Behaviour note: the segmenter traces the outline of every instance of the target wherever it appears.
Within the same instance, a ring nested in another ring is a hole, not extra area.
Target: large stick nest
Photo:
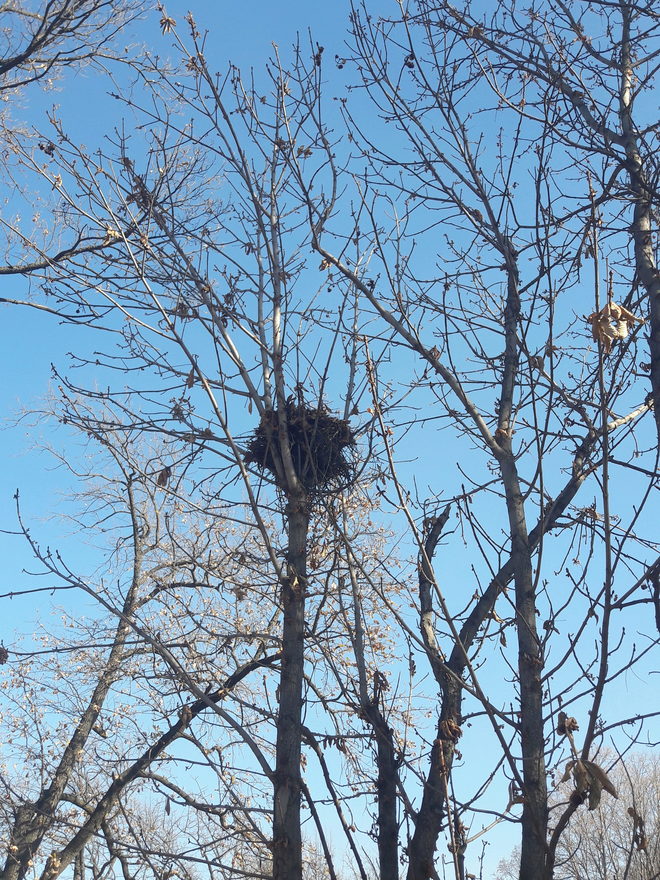
[[[323,405],[313,409],[301,403],[287,401],[284,414],[287,427],[289,448],[298,479],[309,495],[318,496],[338,490],[350,484],[355,479],[355,467],[350,451],[356,445],[355,437],[347,421],[332,416]],[[279,411],[270,410],[264,413],[247,447],[244,461],[272,474],[278,487],[284,488],[276,463],[282,461],[279,433]]]

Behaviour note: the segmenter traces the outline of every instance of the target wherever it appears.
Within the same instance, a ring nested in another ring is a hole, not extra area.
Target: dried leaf
[[[561,782],[567,782],[573,776],[576,789],[575,794],[581,799],[577,802],[582,802],[584,796],[588,795],[589,810],[594,810],[599,806],[603,789],[614,797],[619,798],[616,790],[610,779],[600,766],[590,760],[568,761]]]
[[[460,726],[452,719],[446,719],[441,722],[440,727],[442,739],[451,740],[456,743],[461,736],[463,732]]]
[[[590,787],[590,777],[582,761],[579,760],[575,762],[573,769],[573,775],[577,790],[582,793],[588,791]]]
[[[596,809],[600,804],[602,792],[603,789],[601,784],[596,780],[592,778],[590,783],[588,797],[588,807],[590,811]]]
[[[575,761],[569,761],[566,766],[564,774],[561,778],[560,782],[566,782],[570,780],[572,775],[572,771],[575,764]]]
[[[513,805],[519,805],[525,803],[525,798],[520,790],[512,780],[509,784],[509,801],[507,807],[507,811],[509,811]]]
[[[165,35],[171,32],[176,25],[175,19],[167,15],[161,6],[162,16],[160,22],[160,26],[163,34]]]
[[[638,851],[646,851],[648,844],[648,840],[645,833],[645,820],[632,805],[627,811],[628,815],[633,819],[633,841]]]
[[[582,762],[592,778],[593,779],[598,781],[602,788],[614,797],[618,799],[618,794],[613,784],[605,772],[600,766],[593,762],[586,760]]]
[[[591,324],[592,338],[603,346],[604,353],[609,354],[615,342],[619,339],[624,339],[628,336],[632,326],[636,322],[641,324],[645,322],[623,307],[614,302],[610,302],[599,311],[593,313],[587,317],[587,321]]]

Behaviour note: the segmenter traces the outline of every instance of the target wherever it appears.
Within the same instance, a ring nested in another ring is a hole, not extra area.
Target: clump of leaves
[[[558,715],[556,731],[561,736],[567,736],[575,759],[568,762],[561,782],[569,781],[572,777],[576,787],[571,796],[571,801],[576,804],[581,804],[588,798],[589,810],[593,810],[599,806],[603,790],[609,793],[615,798],[619,798],[616,789],[604,770],[596,763],[579,757],[576,747],[573,734],[579,730],[579,725],[575,717],[570,717],[561,710]]]
[[[310,496],[316,497],[350,484],[355,478],[354,463],[350,451],[356,445],[355,436],[347,421],[331,415],[325,406],[312,407],[289,400],[285,405],[283,416],[287,434],[287,440],[296,473],[301,484]],[[272,474],[279,488],[285,488],[278,473],[278,468],[282,459],[280,440],[280,413],[276,410],[270,410],[264,413],[248,444],[244,461]]]
[[[563,736],[571,734],[579,729],[579,725],[577,721],[574,717],[568,717],[566,713],[560,710],[558,717],[557,727],[556,729],[558,734]]]
[[[587,796],[590,810],[596,809],[600,803],[602,792],[606,791],[614,797],[619,798],[616,789],[604,770],[594,762],[582,759],[569,761],[561,781],[566,783],[572,776],[575,784],[574,799],[581,804]]]
[[[627,338],[635,322],[644,323],[644,320],[639,318],[623,307],[610,300],[600,311],[593,313],[587,317],[587,321],[591,324],[592,338],[602,344],[604,353],[609,354],[615,341]]]

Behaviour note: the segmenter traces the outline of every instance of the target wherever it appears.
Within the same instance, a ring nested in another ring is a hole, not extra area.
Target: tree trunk
[[[522,757],[523,801],[520,879],[544,877],[547,844],[547,787],[544,748],[543,707],[541,676],[543,664],[536,620],[537,616],[530,545],[524,514],[524,507],[513,455],[508,452],[501,460],[502,477],[505,486],[512,544],[511,549],[514,573],[516,608],[516,630],[518,641],[518,670],[520,693],[520,733]]]
[[[376,696],[372,703],[363,711],[375,735],[377,751],[377,767],[378,773],[377,784],[378,820],[377,840],[379,856],[379,880],[399,880],[399,864],[398,841],[399,833],[397,817],[397,779],[398,769],[392,732],[379,707]]]
[[[631,30],[633,11],[631,4],[625,0],[620,0],[622,19],[621,64],[621,79],[619,101],[619,109],[630,187],[634,202],[633,219],[631,226],[634,248],[635,266],[639,282],[646,292],[648,301],[649,339],[651,386],[658,441],[660,446],[660,275],[656,263],[653,242],[653,199],[658,199],[658,193],[648,179],[639,145],[639,136],[633,120],[634,78],[635,61],[631,41]]]
[[[409,845],[409,857],[408,880],[428,880],[436,875],[434,861],[437,842],[447,811],[447,792],[448,778],[452,767],[456,741],[460,727],[460,710],[462,697],[460,685],[446,676],[442,699],[442,706],[438,724],[437,737],[431,750],[429,770],[425,781],[423,795],[415,827],[415,831]]]
[[[300,814],[301,790],[302,693],[304,658],[304,609],[307,573],[306,561],[309,514],[307,500],[303,495],[290,499],[286,509],[288,525],[287,571],[282,583],[283,626],[281,671],[279,689],[279,711],[277,725],[273,819],[273,880],[302,880],[302,847]]]

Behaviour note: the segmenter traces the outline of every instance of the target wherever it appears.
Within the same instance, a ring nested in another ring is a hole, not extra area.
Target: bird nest
[[[285,405],[285,415],[290,453],[297,476],[308,495],[318,496],[338,490],[350,484],[355,479],[355,467],[350,451],[356,445],[355,437],[347,421],[332,416],[323,405],[313,408],[289,400]],[[280,463],[282,459],[279,432],[279,411],[269,410],[264,413],[247,446],[244,461],[272,474],[279,488],[285,488]]]

